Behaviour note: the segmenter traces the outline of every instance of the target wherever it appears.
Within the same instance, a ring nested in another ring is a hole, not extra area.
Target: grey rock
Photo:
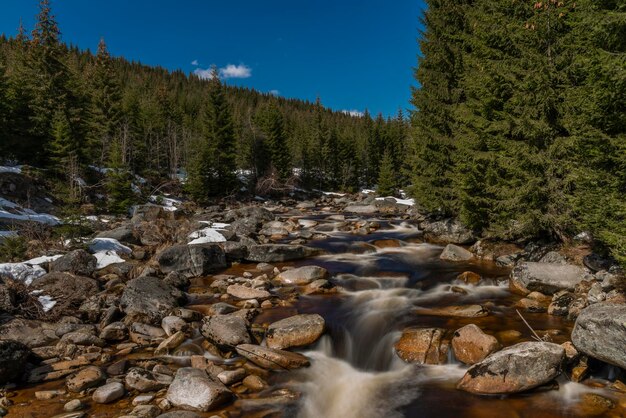
[[[77,331],[64,334],[60,341],[70,344],[86,346],[91,346],[104,347],[106,342],[93,334],[81,331]]]
[[[58,341],[58,338],[55,334],[55,329],[47,324],[36,320],[30,320],[19,318],[14,318],[0,326],[0,340],[14,340],[22,343],[30,348],[42,347],[52,345]]]
[[[161,326],[167,335],[171,336],[175,334],[179,331],[185,331],[189,328],[185,320],[176,316],[168,316],[163,318],[161,322]]]
[[[552,295],[560,290],[573,289],[575,285],[579,283],[586,278],[586,274],[584,270],[578,266],[567,264],[546,263],[536,262],[523,262],[517,264],[511,273],[510,280],[512,285],[519,289],[525,289],[529,291],[538,291],[542,293]]]
[[[86,251],[84,250],[76,250],[66,254],[50,263],[50,272],[66,272],[81,276],[91,276],[95,271],[97,263],[97,259]]]
[[[590,356],[622,368],[626,370],[626,305],[604,302],[594,304],[582,310],[576,321],[572,334],[572,342],[578,350]]]
[[[106,375],[98,366],[87,366],[76,373],[68,377],[66,381],[66,385],[69,391],[72,392],[77,393],[87,389],[98,385],[106,380]]]
[[[266,334],[267,343],[268,347],[278,349],[284,349],[292,347],[299,347],[309,345],[317,341],[324,331],[325,325],[324,319],[319,314],[300,314],[272,323],[269,327]]]
[[[15,381],[20,379],[25,370],[25,366],[29,357],[31,354],[31,350],[25,345],[17,341],[9,340],[0,341],[0,384],[4,384]]]
[[[263,368],[271,370],[278,370],[295,369],[309,366],[310,362],[304,355],[297,353],[249,344],[237,345],[237,353],[246,358],[255,364]]]
[[[204,370],[193,368],[185,367],[178,370],[174,379],[167,392],[166,397],[169,402],[176,407],[205,412],[214,409],[229,400],[232,396],[232,392],[220,382],[211,379]]]
[[[378,212],[378,208],[376,205],[372,204],[370,205],[350,205],[345,207],[344,211],[349,213],[364,214],[373,214]]]
[[[76,276],[72,274],[63,272],[51,272],[33,281],[30,288],[41,291],[41,294],[51,296],[53,300],[60,302],[51,309],[50,313],[60,313],[73,314],[71,306],[79,305],[86,299],[97,294],[99,290],[99,286],[97,281],[91,278],[80,276]]]
[[[102,329],[99,336],[102,339],[108,341],[122,341],[128,337],[128,330],[126,325],[122,322],[113,322]]]
[[[471,244],[476,241],[476,236],[459,222],[451,219],[446,220],[436,221],[425,221],[420,224],[420,228],[424,231],[425,234],[432,236],[438,240],[445,242],[461,245]]]
[[[246,258],[248,254],[248,247],[242,242],[227,241],[219,244],[224,251],[227,260],[232,261],[238,261],[242,260]]]
[[[173,410],[160,415],[156,418],[202,418],[202,416],[193,412],[189,411],[177,410]]]
[[[274,280],[278,283],[286,285],[306,285],[318,279],[327,279],[329,274],[325,268],[317,266],[306,266],[298,268],[290,269],[279,273]]]
[[[459,246],[452,244],[448,244],[444,249],[439,258],[446,261],[467,261],[473,259],[473,254],[469,251]]]
[[[268,291],[264,290],[247,287],[243,285],[238,284],[234,284],[227,287],[227,293],[239,299],[268,299],[271,295]]]
[[[201,244],[197,245],[177,245],[167,248],[156,257],[161,270],[164,273],[176,272],[187,277],[197,277],[206,275],[218,271],[227,267],[226,257],[224,251],[220,245],[216,244]]]
[[[124,225],[117,228],[110,230],[101,232],[96,235],[97,238],[109,238],[114,239],[122,243],[135,244],[138,242],[137,238],[134,233],[132,225]]]
[[[114,402],[121,398],[125,395],[125,389],[123,384],[119,382],[113,382],[104,385],[96,389],[92,396],[93,402],[100,404],[106,404]]]
[[[310,256],[317,255],[319,251],[315,249],[299,245],[277,244],[262,244],[260,245],[254,245],[249,247],[249,253],[247,257],[247,261],[255,262],[274,263],[302,259]]]
[[[157,391],[168,386],[171,382],[171,377],[166,375],[157,374],[142,368],[134,367],[129,370],[125,378],[125,384],[127,388],[139,391],[140,392],[146,392]]]
[[[250,343],[251,341],[246,322],[243,318],[231,315],[215,315],[205,317],[202,322],[201,333],[212,343],[224,350],[229,351],[233,349],[237,345]]]
[[[126,313],[127,317],[125,322],[140,322],[156,324],[160,324],[162,318],[168,315],[171,310],[181,305],[185,300],[184,294],[179,290],[171,286],[164,283],[159,279],[154,277],[139,277],[128,282],[126,287],[120,299],[120,307]]]

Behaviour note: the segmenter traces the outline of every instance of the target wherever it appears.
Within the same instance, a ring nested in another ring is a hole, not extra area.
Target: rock
[[[64,410],[68,412],[72,412],[77,411],[83,408],[84,408],[84,406],[82,402],[78,399],[73,399],[65,404],[64,406]]]
[[[98,259],[84,250],[74,250],[55,260],[50,263],[50,272],[65,272],[81,276],[91,276],[95,271]]]
[[[110,230],[101,232],[96,235],[97,238],[105,238],[114,239],[122,243],[130,244],[134,244],[138,243],[137,237],[135,235],[133,229],[131,225],[124,225],[117,228]]]
[[[542,303],[539,301],[528,298],[522,298],[513,306],[520,308],[526,311],[538,313],[545,312],[548,310],[544,303]]]
[[[242,318],[236,316],[226,315],[206,316],[202,322],[201,332],[209,341],[217,346],[221,349],[226,351],[230,351],[236,346],[242,344],[249,344],[251,341],[248,331],[246,321]]]
[[[92,398],[95,403],[102,404],[106,404],[114,402],[121,398],[125,395],[125,389],[123,384],[119,382],[113,382],[104,385],[96,389],[93,394]]]
[[[183,367],[178,370],[174,379],[167,392],[166,397],[169,402],[176,407],[206,412],[220,406],[231,398],[232,392],[220,382],[215,381],[209,378],[205,371],[193,368]]]
[[[270,221],[274,220],[274,216],[272,212],[271,212],[265,208],[257,206],[250,206],[232,210],[226,213],[224,217],[225,221],[227,222],[239,219],[253,219],[259,223]]]
[[[98,385],[106,380],[106,375],[98,366],[89,366],[68,377],[66,381],[66,385],[69,391],[76,393]]]
[[[76,331],[67,333],[61,338],[61,342],[64,342],[70,344],[85,346],[92,346],[103,347],[106,345],[105,341],[94,335],[83,331]]]
[[[234,370],[227,370],[222,372],[217,375],[217,378],[225,385],[229,386],[242,380],[246,377],[246,373],[245,369],[239,368]]]
[[[184,294],[179,290],[171,286],[164,283],[159,279],[154,277],[139,277],[128,282],[122,294],[120,301],[120,307],[127,315],[126,321],[159,324],[163,317],[167,316],[172,309],[185,302]]]
[[[561,316],[567,316],[569,312],[569,308],[572,303],[576,298],[576,295],[570,292],[564,290],[554,294],[551,302],[548,308],[548,312],[550,315]]]
[[[0,340],[14,340],[22,343],[32,349],[33,348],[47,346],[54,344],[58,339],[54,330],[47,324],[41,321],[18,318],[14,318],[0,325]]]
[[[234,284],[227,287],[227,293],[230,295],[240,299],[268,299],[271,295],[268,291],[260,289],[256,289],[248,287],[238,284]]]
[[[622,368],[626,369],[626,305],[604,302],[591,305],[583,310],[576,320],[572,334],[572,342],[578,350],[590,356]]]
[[[615,408],[615,402],[612,400],[595,393],[586,393],[581,396],[581,400],[579,405],[579,409],[583,416],[587,417],[600,416],[605,416],[611,409]],[[613,416],[624,416],[622,414]]]
[[[159,407],[155,405],[138,405],[131,411],[131,416],[143,418],[155,418],[162,413]]]
[[[458,360],[466,364],[474,364],[484,360],[487,356],[500,348],[500,345],[495,337],[486,334],[477,326],[473,324],[469,324],[455,331],[454,335],[451,341],[455,356]]]
[[[244,378],[242,383],[246,387],[253,391],[260,391],[266,388],[267,387],[267,383],[262,379],[258,376],[254,375],[249,375]]]
[[[154,400],[155,396],[156,395],[150,394],[146,394],[144,395],[139,395],[134,398],[132,402],[132,406],[143,405],[148,404]]]
[[[168,248],[161,252],[157,257],[160,268],[163,273],[176,272],[190,278],[195,277],[204,276],[223,269],[228,266],[224,251],[220,245],[216,244],[201,244],[197,245],[176,245]]]
[[[248,255],[248,247],[244,243],[231,241],[227,241],[219,244],[222,248],[225,254],[227,260],[232,261],[237,261],[244,260]]]
[[[272,323],[269,327],[266,334],[267,344],[268,348],[280,349],[284,349],[292,347],[300,347],[309,345],[317,341],[324,332],[325,322],[323,318],[317,314],[300,314]]]
[[[309,366],[310,362],[306,357],[298,353],[281,350],[273,349],[256,345],[248,344],[237,345],[237,353],[251,361],[253,363],[263,368],[271,370],[276,370],[295,369]]]
[[[328,272],[325,268],[317,266],[306,266],[298,268],[290,269],[282,272],[273,279],[278,283],[284,285],[306,285],[318,279],[328,279]]]
[[[428,364],[444,364],[447,358],[448,347],[447,343],[442,342],[442,338],[446,330],[437,328],[410,328],[404,330],[399,340],[395,343],[394,347],[398,356],[404,361],[409,363]]]
[[[470,367],[456,387],[475,394],[505,394],[525,391],[547,383],[559,375],[561,363],[565,355],[565,350],[560,345],[544,342],[523,342],[494,353],[488,356],[485,360]]]
[[[185,411],[177,410],[175,411],[171,411],[160,415],[156,418],[201,418],[203,417],[199,415],[190,411]]]
[[[171,381],[171,377],[166,375],[155,374],[147,370],[138,367],[134,367],[129,370],[125,378],[125,383],[127,388],[139,391],[140,392],[146,392],[157,391],[168,386]]]
[[[72,306],[80,305],[86,299],[99,293],[99,286],[97,281],[88,277],[78,276],[69,273],[59,272],[52,272],[34,280],[30,287],[40,291],[42,295],[50,296],[53,300],[63,303],[58,303],[49,312],[73,314]]]
[[[120,341],[125,340],[128,336],[128,330],[126,325],[122,322],[114,322],[104,327],[100,333],[99,337],[104,340],[109,341]]]
[[[138,205],[134,207],[131,222],[135,224],[142,222],[153,222],[159,219],[164,219],[168,217],[165,211],[162,206],[151,204],[145,204],[143,205]]]
[[[180,345],[186,340],[186,336],[182,331],[178,331],[178,332],[172,335],[160,343],[155,351],[155,355],[164,355],[169,353],[169,351],[174,349]]]
[[[366,214],[373,214],[379,211],[376,205],[372,204],[370,205],[350,205],[345,207],[344,211],[349,213]]]
[[[175,316],[168,316],[163,318],[161,322],[161,326],[167,335],[171,336],[175,334],[180,331],[184,332],[189,328],[185,320],[179,317]]]
[[[467,261],[473,259],[473,254],[469,251],[459,246],[452,244],[448,244],[444,249],[439,258],[446,261]]]
[[[417,309],[416,312],[424,315],[428,315],[448,317],[463,317],[470,318],[483,317],[489,315],[489,311],[487,308],[480,305],[464,305],[460,306],[451,306],[436,308],[432,308],[428,309],[422,308]]]
[[[513,292],[524,294],[534,291],[538,291],[542,293],[552,295],[560,290],[571,289],[585,278],[585,271],[580,267],[568,264],[529,262],[523,262],[517,264],[511,273],[510,280],[510,287]]]
[[[312,256],[316,255],[320,252],[315,249],[299,245],[277,244],[262,244],[260,245],[253,245],[249,247],[249,253],[247,257],[247,261],[260,263],[259,262],[271,263],[282,262],[306,258]]]
[[[457,276],[457,280],[459,280],[467,284],[475,285],[479,284],[482,279],[482,277],[478,274],[470,271],[466,271]]]
[[[450,219],[439,221],[425,221],[420,224],[420,228],[424,231],[425,234],[432,236],[438,240],[454,244],[461,245],[471,244],[476,241],[476,238],[472,232],[463,226],[460,222]]]
[[[10,382],[14,382],[20,379],[25,370],[25,366],[28,359],[31,354],[31,350],[25,345],[17,341],[9,340],[0,341],[0,384],[3,385]]]

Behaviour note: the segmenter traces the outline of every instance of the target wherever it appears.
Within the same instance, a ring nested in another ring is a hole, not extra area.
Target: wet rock
[[[461,306],[451,306],[438,308],[422,309],[417,309],[416,312],[421,314],[428,315],[448,317],[463,317],[470,318],[483,317],[489,315],[489,311],[487,308],[480,305],[465,305]]]
[[[576,321],[572,334],[572,342],[578,350],[590,356],[622,368],[626,369],[626,305],[605,302],[592,305],[582,310]]]
[[[439,257],[441,260],[458,262],[459,261],[467,261],[473,259],[473,254],[469,251],[459,246],[452,244],[448,244],[443,251]]]
[[[124,359],[121,359],[111,364],[106,370],[107,374],[114,376],[118,376],[123,374],[125,373],[127,368],[128,368],[128,360]]]
[[[532,291],[538,291],[542,293],[552,295],[560,290],[571,289],[586,277],[585,271],[580,267],[568,264],[532,262],[523,262],[517,264],[511,273],[510,280],[510,290],[516,293],[526,294]]]
[[[281,350],[273,349],[256,345],[248,344],[243,344],[236,347],[238,353],[260,367],[271,370],[276,370],[295,369],[309,366],[310,363],[307,357],[297,353]]]
[[[189,327],[184,319],[177,316],[167,316],[162,319],[161,323],[161,327],[169,337],[175,334],[180,331],[185,332]]]
[[[120,300],[120,306],[127,316],[125,322],[141,322],[159,324],[163,317],[167,316],[170,311],[186,301],[184,295],[180,290],[164,283],[160,279],[153,277],[139,277],[128,282]]]
[[[66,381],[66,385],[68,390],[75,393],[80,392],[84,390],[98,385],[106,380],[106,375],[98,366],[88,366],[73,375],[68,377]]]
[[[145,392],[157,391],[168,386],[172,380],[170,376],[164,375],[156,374],[144,369],[137,367],[129,369],[124,381],[127,388],[144,393]]]
[[[176,411],[170,411],[166,413],[160,415],[156,418],[202,418],[202,416],[190,411],[174,410]]]
[[[25,366],[28,359],[31,354],[31,350],[25,345],[17,341],[5,340],[0,342],[0,384],[4,384],[16,381],[20,379],[25,370]]]
[[[486,334],[477,326],[473,324],[469,324],[455,331],[454,335],[451,342],[455,357],[460,361],[466,364],[474,364],[484,360],[487,356],[500,348],[500,345],[495,337]]]
[[[65,404],[64,406],[64,410],[68,412],[72,412],[77,411],[84,408],[84,404],[78,399],[73,399]]]
[[[217,375],[217,379],[221,381],[225,385],[229,386],[242,380],[246,377],[246,373],[245,369],[240,368],[233,370],[227,370],[222,372]]]
[[[290,269],[282,272],[275,277],[274,281],[283,285],[306,285],[318,279],[328,279],[328,271],[324,268],[317,266],[305,266],[298,268]]]
[[[463,226],[460,222],[450,219],[439,221],[425,221],[420,224],[420,228],[424,231],[424,233],[442,241],[460,245],[471,244],[476,241],[476,238],[472,232]]]
[[[30,320],[19,318],[14,318],[0,326],[0,340],[14,340],[22,343],[30,348],[41,347],[51,345],[58,340],[54,329],[47,324],[36,320]]]
[[[201,411],[208,411],[216,408],[229,400],[232,396],[232,392],[220,382],[210,379],[206,372],[199,369],[185,367],[178,370],[174,379],[167,392],[166,399],[173,405],[180,408]]]
[[[243,285],[238,284],[235,284],[228,286],[227,291],[228,294],[235,297],[239,299],[260,299],[260,300],[269,298],[271,295],[268,291],[264,290],[247,287]]]
[[[526,311],[531,312],[539,313],[548,311],[545,303],[532,299],[528,298],[524,298],[515,303],[515,307],[520,308]]]
[[[569,308],[572,303],[576,298],[576,295],[570,292],[564,290],[554,294],[551,302],[548,308],[548,312],[550,315],[561,316],[567,316],[569,312]]]
[[[615,402],[612,400],[595,393],[586,393],[582,395],[581,400],[579,406],[580,410],[585,417],[601,416],[605,416],[609,411],[615,408]]]
[[[76,250],[68,253],[50,263],[50,272],[65,272],[81,276],[91,276],[95,271],[97,263],[97,259],[86,251],[84,250]]]
[[[263,244],[259,245],[253,245],[249,247],[249,253],[247,257],[247,261],[254,262],[275,263],[301,259],[316,255],[319,251],[315,249],[299,245],[277,244]]]
[[[195,277],[204,276],[223,269],[227,267],[226,257],[223,249],[217,244],[201,244],[197,245],[176,245],[168,248],[161,252],[157,257],[160,268],[163,273],[176,272],[187,277]]]
[[[458,388],[472,393],[483,394],[502,394],[522,392],[549,382],[560,374],[560,367],[565,354],[564,348],[556,344],[544,342],[524,342],[504,349],[488,356],[485,360],[470,367],[457,386]]]
[[[236,346],[242,344],[249,344],[251,341],[246,322],[243,318],[230,315],[216,315],[214,316],[208,316],[203,319],[202,324],[201,333],[212,343],[224,350],[230,351]]]
[[[276,349],[284,349],[292,347],[300,347],[309,345],[317,341],[324,331],[325,325],[324,319],[319,314],[300,314],[272,323],[269,327],[266,334],[267,343],[268,347]]]
[[[209,309],[210,315],[226,315],[237,311],[240,309],[237,307],[223,302],[219,302],[212,305],[211,305]]]
[[[119,382],[113,382],[104,385],[96,389],[92,396],[93,402],[100,404],[106,404],[114,402],[121,398],[125,395],[125,389],[123,384]]]
[[[178,331],[178,332],[172,335],[160,343],[155,351],[155,355],[163,355],[167,354],[172,350],[179,346],[186,340],[186,336],[182,331]]]
[[[437,328],[410,328],[404,330],[400,338],[395,344],[395,349],[398,356],[404,361],[409,363],[428,364],[444,364],[447,358],[448,347],[447,343],[442,340],[446,330]]]
[[[266,382],[258,376],[254,375],[249,375],[244,378],[242,382],[244,386],[253,391],[259,391],[264,390],[268,386]]]
[[[470,271],[466,271],[457,276],[457,280],[459,280],[467,284],[475,285],[479,284],[482,279],[482,277],[478,274]]]
[[[131,416],[142,418],[155,418],[162,413],[159,407],[155,405],[138,405],[131,411]]]

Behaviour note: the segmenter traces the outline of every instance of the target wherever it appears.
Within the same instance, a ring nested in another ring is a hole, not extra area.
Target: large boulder
[[[396,342],[394,347],[397,354],[402,360],[409,363],[428,364],[444,364],[447,358],[448,344],[442,339],[445,333],[445,329],[435,328],[408,328],[403,331],[400,339]]]
[[[247,257],[247,261],[255,262],[274,263],[301,259],[318,254],[318,250],[300,245],[276,244],[262,244],[260,245],[253,245],[249,247],[249,253]]]
[[[66,272],[81,276],[91,276],[96,269],[97,261],[96,257],[95,257],[84,250],[78,250],[72,251],[51,262],[50,267],[50,272]]]
[[[421,229],[423,229],[424,233],[440,241],[461,245],[471,244],[475,242],[476,238],[472,231],[463,226],[460,222],[450,219],[437,221],[425,221],[420,224]]]
[[[48,324],[41,321],[18,318],[14,318],[0,326],[0,340],[15,340],[31,348],[53,345],[59,340],[55,333],[55,326]]]
[[[226,268],[228,266],[224,251],[220,245],[216,244],[200,244],[198,245],[176,245],[168,248],[159,254],[157,258],[160,268],[163,273],[175,272],[183,275],[187,277],[195,277],[204,276]]]
[[[155,324],[160,324],[161,320],[170,313],[170,311],[185,302],[185,296],[181,291],[155,277],[139,277],[128,282],[122,294],[120,301],[120,307],[126,314],[126,323],[139,322]]]
[[[66,381],[66,385],[69,391],[76,393],[80,392],[98,385],[106,380],[106,375],[98,366],[88,366],[68,377]]]
[[[576,321],[572,334],[572,342],[578,350],[590,356],[622,368],[626,370],[626,305],[605,302],[594,304],[582,310]]]
[[[317,266],[305,266],[298,268],[290,269],[282,272],[276,276],[274,280],[279,284],[288,285],[307,285],[318,279],[327,279],[329,274],[325,268]]]
[[[226,402],[232,397],[232,393],[225,385],[218,381],[211,379],[204,370],[188,367],[183,367],[178,370],[172,383],[167,391],[166,398],[173,406],[185,409],[201,411],[205,412],[216,408]]]
[[[30,287],[39,291],[41,295],[45,295],[51,297],[57,304],[52,307],[51,312],[56,313],[73,314],[72,309],[78,307],[88,298],[95,295],[99,292],[99,286],[97,281],[91,278],[80,276],[76,276],[70,273],[60,272],[51,272],[33,281]]]
[[[585,270],[577,266],[569,264],[534,262],[523,262],[517,264],[511,273],[509,282],[511,290],[516,293],[525,294],[535,291],[551,295],[561,290],[572,289],[586,277]]]
[[[26,363],[32,351],[25,345],[17,341],[9,340],[7,341],[0,341],[0,384],[4,385],[4,384],[18,380],[24,372]]]
[[[132,244],[136,244],[138,241],[133,228],[132,225],[124,225],[119,227],[106,231],[101,232],[96,235],[96,238],[105,238],[114,239],[122,243]]]
[[[236,346],[242,344],[249,344],[251,341],[246,322],[243,318],[233,315],[214,315],[205,317],[202,322],[201,333],[212,343],[224,350],[230,351]]]
[[[262,289],[258,289],[238,284],[233,284],[227,287],[227,293],[232,296],[239,299],[267,299],[272,295],[267,291]]]
[[[344,211],[349,213],[364,214],[373,214],[379,211],[377,206],[373,204],[367,205],[363,205],[351,204],[353,205],[346,206],[344,210]]]
[[[478,394],[506,394],[526,391],[547,383],[558,376],[561,371],[561,364],[565,356],[565,351],[563,347],[557,344],[544,342],[523,342],[489,355],[485,360],[470,367],[457,386],[459,389]]]
[[[227,222],[231,222],[240,219],[245,219],[252,218],[261,223],[274,220],[274,216],[273,213],[266,209],[258,206],[250,206],[232,210],[228,211],[224,217]]]
[[[473,259],[473,254],[469,251],[462,247],[452,244],[448,244],[444,249],[441,254],[439,258],[445,261],[467,261]]]
[[[475,364],[485,359],[490,354],[497,350],[500,346],[496,338],[486,334],[477,326],[473,324],[469,324],[457,330],[456,330],[451,342],[455,357],[460,361],[466,364]]]
[[[292,347],[299,347],[309,345],[317,341],[324,331],[325,325],[324,319],[319,314],[300,314],[272,323],[269,327],[266,334],[267,343],[268,347],[278,349],[284,349]]]
[[[243,344],[236,347],[237,353],[260,367],[271,370],[285,370],[306,367],[310,365],[308,358],[298,353],[270,348],[249,344]]]

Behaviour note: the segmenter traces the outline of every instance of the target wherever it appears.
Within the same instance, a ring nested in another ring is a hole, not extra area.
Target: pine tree
[[[273,101],[258,117],[259,122],[266,136],[270,159],[269,164],[278,174],[280,180],[284,182],[291,177],[292,173],[290,162],[289,151],[287,147],[287,141],[283,116],[281,111]]]
[[[392,196],[396,194],[398,187],[396,177],[396,170],[391,153],[390,151],[385,151],[381,160],[378,180],[377,191],[380,196]]]
[[[70,125],[67,117],[64,112],[58,110],[54,115],[52,122],[52,129],[53,139],[50,145],[50,159],[59,174],[63,174],[66,166],[70,158],[76,155],[75,151],[76,147],[73,141]]]
[[[136,202],[137,198],[133,190],[133,175],[124,163],[123,150],[119,142],[115,140],[111,144],[109,154],[108,167],[111,169],[106,172],[106,186],[108,197],[108,210],[113,213],[122,214],[128,213],[130,207]]]

